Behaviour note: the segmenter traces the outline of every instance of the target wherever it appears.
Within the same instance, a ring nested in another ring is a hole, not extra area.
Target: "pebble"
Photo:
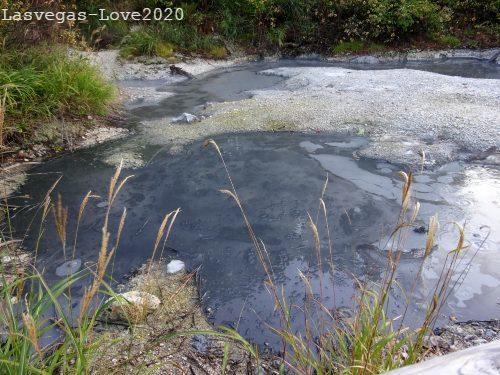
[[[483,339],[484,338],[480,338],[478,339],[472,340],[472,342],[474,345],[478,345],[482,344],[487,343],[487,340]]]
[[[65,262],[56,268],[56,275],[60,277],[68,276],[75,273],[76,272],[80,269],[82,263],[81,259],[73,259],[75,260],[67,261]]]
[[[106,313],[106,318],[112,321],[122,321],[126,322],[129,321],[134,324],[139,323],[145,319],[147,314],[155,310],[160,306],[161,302],[159,298],[149,293],[140,291],[129,291],[129,292],[118,294],[117,296],[110,299],[111,302]]]
[[[192,123],[198,121],[200,121],[200,119],[195,115],[187,113],[183,113],[183,114],[177,117],[172,120],[173,123]]]
[[[207,336],[203,335],[194,335],[191,340],[191,345],[194,349],[203,354],[205,354],[208,350],[209,344],[209,340]]]
[[[174,274],[185,270],[185,264],[183,261],[179,260],[173,260],[167,264],[167,273],[172,274]]]

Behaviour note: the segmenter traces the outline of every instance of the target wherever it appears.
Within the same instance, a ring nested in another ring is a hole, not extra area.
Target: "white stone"
[[[139,323],[145,319],[147,315],[160,307],[161,302],[159,298],[149,293],[140,291],[130,291],[128,292],[122,293],[113,298],[112,301],[108,307],[107,317],[111,320],[120,321],[128,321],[132,323]]]
[[[167,273],[172,274],[185,270],[185,264],[183,261],[179,260],[173,260],[167,264]]]
[[[198,117],[192,114],[187,113],[183,113],[183,114],[177,117],[172,120],[175,123],[190,123],[201,120]]]
[[[75,260],[67,261],[65,262],[56,268],[56,275],[60,277],[68,276],[69,275],[73,274],[79,270],[81,266],[82,262],[81,259],[73,259]]]

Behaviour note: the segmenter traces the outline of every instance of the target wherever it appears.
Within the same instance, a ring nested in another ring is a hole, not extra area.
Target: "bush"
[[[133,32],[129,34],[122,40],[120,52],[121,57],[127,58],[144,55],[148,56],[152,56],[156,55],[156,48],[159,42],[158,38],[154,35],[145,31],[140,31],[136,32]]]
[[[364,49],[364,43],[361,41],[352,41],[350,42],[342,42],[336,45],[332,48],[332,52],[333,54],[354,53],[359,52]]]
[[[462,44],[461,43],[460,39],[452,35],[446,34],[448,35],[439,35],[434,38],[438,43],[444,46],[454,48],[458,47]]]
[[[209,56],[215,59],[222,59],[227,58],[228,54],[228,53],[227,49],[223,46],[213,46],[209,51]]]
[[[65,116],[79,116],[91,114],[104,114],[114,95],[113,87],[104,81],[97,69],[81,58],[70,58],[63,48],[55,48],[40,47],[19,51],[5,51],[0,58],[0,91],[5,100],[5,118],[7,124],[16,125],[18,130],[22,130],[36,119]]]

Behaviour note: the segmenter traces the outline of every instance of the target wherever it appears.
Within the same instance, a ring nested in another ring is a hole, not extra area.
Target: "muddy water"
[[[328,308],[350,308],[357,279],[380,282],[384,269],[387,243],[385,238],[394,226],[399,210],[401,183],[396,173],[401,167],[377,161],[355,158],[356,150],[366,145],[368,141],[360,137],[341,138],[324,135],[303,135],[291,133],[249,133],[216,137],[256,233],[266,245],[276,278],[291,299],[300,305],[304,297],[304,287],[298,276],[298,269],[312,276],[314,292],[322,295]],[[134,176],[119,196],[112,212],[111,225],[116,228],[123,207],[127,207],[128,217],[112,269],[118,281],[150,257],[159,224],[166,213],[179,207],[183,209],[163,256],[185,260],[190,268],[201,266],[201,289],[204,303],[214,323],[235,326],[249,339],[261,344],[269,343],[277,348],[278,343],[265,327],[266,323],[277,323],[272,300],[262,284],[265,276],[249,241],[240,212],[232,200],[217,190],[230,186],[215,150],[203,148],[202,142],[195,142],[175,157],[158,148],[144,145],[142,152],[149,161],[144,167],[123,172]],[[438,276],[448,251],[453,249],[457,236],[456,230],[449,222],[456,221],[465,224],[470,256],[481,246],[471,266],[465,260],[461,266],[467,269],[467,276],[458,290],[452,294],[442,314],[442,322],[451,314],[460,319],[485,319],[499,316],[500,287],[500,236],[497,217],[500,211],[500,171],[496,165],[456,163],[418,174],[413,193],[421,203],[420,222],[424,225],[432,214],[438,213],[442,225],[437,247],[425,263],[408,316],[408,323],[415,324],[425,309],[424,302]],[[16,216],[18,231],[23,232],[36,212],[35,205],[59,175],[64,176],[56,189],[69,208],[69,233],[73,233],[75,219],[82,198],[90,188],[95,195],[105,197],[113,168],[101,161],[101,156],[121,144],[116,142],[81,151],[52,160],[33,170],[27,183],[19,193],[25,197],[16,202],[26,207]],[[279,78],[256,75],[259,70],[268,68],[270,64],[256,64],[251,66],[218,73],[174,87],[178,95],[162,101],[159,105],[134,109],[133,114],[137,119],[175,116],[185,111],[194,111],[207,101],[234,100],[248,96],[246,91],[279,85]],[[104,213],[103,198],[95,198],[90,203],[80,226],[76,257],[89,265],[96,259]],[[322,267],[319,267],[307,221],[308,213],[316,218],[319,198],[328,174],[328,183],[324,198],[328,211],[328,221],[332,235],[334,272],[327,265],[330,258],[324,220],[320,226],[322,241]],[[426,234],[409,232],[398,280],[402,290],[410,290],[421,261]],[[40,265],[50,281],[58,280],[56,270],[64,260],[51,218],[39,251]],[[396,287],[390,313],[398,314],[403,306],[402,292]],[[75,296],[83,292],[83,283],[74,290]],[[297,329],[301,324],[301,315],[296,313]],[[28,240],[33,241],[36,233],[32,228]],[[461,72],[468,73],[467,66],[461,65]],[[161,90],[162,82],[153,82]]]

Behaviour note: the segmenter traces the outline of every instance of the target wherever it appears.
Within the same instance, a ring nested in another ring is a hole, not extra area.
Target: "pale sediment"
[[[500,88],[497,80],[454,77],[427,72],[407,69],[383,70],[352,70],[334,67],[281,68],[268,70],[262,74],[280,75],[286,79],[281,89],[255,92],[253,98],[232,102],[215,103],[208,105],[204,113],[207,118],[192,124],[176,124],[164,119],[144,122],[144,138],[154,144],[171,144],[177,146],[218,134],[252,131],[292,131],[339,134],[355,134],[367,136],[371,142],[359,152],[362,156],[386,160],[390,162],[408,164],[420,163],[424,153],[426,165],[435,165],[455,159],[460,150],[471,153],[500,148]]]

